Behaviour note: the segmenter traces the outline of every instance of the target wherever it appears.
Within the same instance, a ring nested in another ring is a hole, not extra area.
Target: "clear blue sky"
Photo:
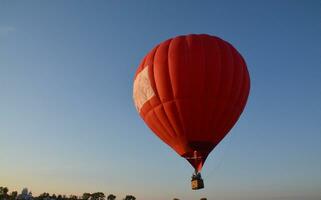
[[[164,200],[176,197],[185,200],[193,200],[201,198],[232,200],[320,200],[321,196],[321,1],[146,1],[4,1],[0,3],[0,184],[20,191],[25,185],[37,195],[41,192],[73,194],[99,191],[116,194],[119,199],[126,194],[132,194],[141,200]],[[156,44],[170,37],[190,33],[205,33],[219,36],[232,43],[246,59],[252,80],[250,97],[245,111],[232,131],[210,155],[203,170],[205,190],[190,191],[191,166],[155,137],[139,117],[132,102],[132,84],[134,73],[142,57]]]

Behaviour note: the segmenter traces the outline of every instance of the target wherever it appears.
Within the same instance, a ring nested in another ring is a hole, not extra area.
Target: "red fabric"
[[[153,132],[179,154],[187,159],[197,171],[200,171],[208,155],[213,149],[225,136],[235,124],[244,108],[249,94],[250,86],[250,81],[249,74],[244,59],[232,45],[225,41],[217,37],[201,34],[203,35],[195,35],[179,36],[165,41],[158,45],[150,52],[146,56],[142,61],[136,73],[135,78],[140,71],[146,67],[149,67],[149,77],[155,96],[145,103],[140,110],[140,115]]]

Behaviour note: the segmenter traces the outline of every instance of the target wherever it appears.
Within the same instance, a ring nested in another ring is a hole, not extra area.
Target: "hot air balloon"
[[[134,103],[139,114],[146,124],[158,137],[192,165],[195,171],[192,177],[192,189],[200,189],[204,187],[200,172],[208,155],[227,134],[238,120],[246,104],[250,88],[250,79],[246,64],[239,52],[229,43],[217,37],[204,34],[192,34],[171,38],[157,45],[143,58],[135,74],[133,86],[133,95]]]

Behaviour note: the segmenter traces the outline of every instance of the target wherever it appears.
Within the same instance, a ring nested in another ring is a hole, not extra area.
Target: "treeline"
[[[23,189],[19,195],[17,191],[8,192],[10,190],[6,187],[0,187],[0,200],[115,200],[116,196],[112,194],[110,194],[106,197],[104,193],[102,192],[89,193],[85,193],[84,192],[82,196],[71,195],[67,196],[68,195],[54,194],[50,195],[49,193],[43,193],[38,196],[33,196],[31,191],[30,191],[26,188]],[[135,199],[137,198],[132,195],[127,195],[122,199],[125,200],[137,200]]]
[[[106,197],[104,193],[102,192],[89,193],[85,193],[84,192],[82,196],[71,195],[67,196],[68,195],[62,195],[58,194],[58,195],[54,194],[50,195],[49,193],[43,193],[38,196],[33,196],[31,191],[30,191],[26,188],[23,189],[19,195],[17,191],[8,192],[10,190],[6,187],[0,187],[0,200],[116,200],[116,196],[114,194],[110,194]],[[135,199],[137,198],[132,195],[127,195],[121,200],[137,200]],[[207,200],[207,198],[202,198],[199,200]],[[178,198],[174,198],[173,200],[179,200]]]

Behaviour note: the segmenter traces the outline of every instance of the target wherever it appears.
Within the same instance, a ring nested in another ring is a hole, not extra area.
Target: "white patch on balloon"
[[[148,74],[148,70],[149,66],[146,66],[136,77],[135,81],[134,79],[133,96],[134,101],[137,111],[139,112],[145,103],[152,98],[155,94],[151,85],[150,80]]]

